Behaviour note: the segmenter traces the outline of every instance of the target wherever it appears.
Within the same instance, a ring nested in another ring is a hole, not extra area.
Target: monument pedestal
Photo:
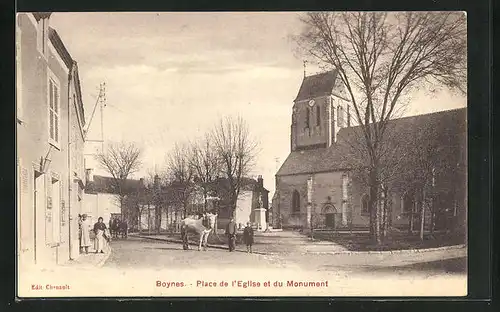
[[[311,226],[312,209],[311,204],[309,203],[306,208],[306,228],[310,228]]]
[[[257,226],[257,230],[261,231],[265,231],[267,227],[266,220],[266,209],[264,208],[256,208],[258,209],[254,209],[255,220],[253,221],[255,222]]]

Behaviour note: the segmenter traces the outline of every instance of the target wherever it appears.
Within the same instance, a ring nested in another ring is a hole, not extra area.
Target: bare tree
[[[140,148],[133,143],[126,142],[122,142],[116,143],[111,143],[108,145],[106,150],[96,155],[96,159],[101,166],[112,176],[112,186],[117,195],[120,206],[122,220],[124,216],[124,199],[127,194],[125,184],[130,175],[138,171],[142,165],[141,158],[142,152]]]
[[[159,234],[161,231],[162,217],[164,211],[168,218],[168,207],[166,199],[166,182],[167,180],[165,172],[159,172],[155,170],[149,169],[144,180],[146,187],[151,194],[151,203],[154,207],[154,223],[155,231]]]
[[[369,187],[370,226],[372,237],[377,243],[381,243],[379,198],[381,181],[380,166],[380,148],[385,139],[387,127],[402,100],[418,88],[426,86],[440,86],[463,92],[466,79],[466,19],[464,13],[448,12],[399,12],[395,13],[375,12],[313,12],[305,15],[302,19],[304,26],[303,32],[295,38],[301,51],[313,60],[325,66],[338,70],[338,76],[345,86],[350,105],[353,109],[355,120],[362,129],[360,139],[364,144],[364,152],[367,157],[365,169]]]
[[[205,134],[203,138],[193,143],[191,147],[190,163],[195,175],[195,182],[202,190],[204,205],[204,211],[207,211],[207,200],[212,184],[220,174],[221,166],[219,157],[209,135]]]
[[[145,209],[149,209],[149,205],[152,201],[152,197],[150,191],[146,186],[136,192],[126,195],[123,201],[124,206],[126,206],[128,211],[129,211],[130,217],[137,221],[137,226],[139,233],[142,233],[142,217]],[[149,219],[148,222],[149,225]]]
[[[188,207],[191,196],[195,189],[194,180],[194,171],[191,165],[189,148],[187,144],[175,144],[174,148],[167,157],[167,169],[169,182],[169,186],[171,189],[172,198],[181,208],[182,217],[185,217],[188,210]]]
[[[425,211],[429,211],[429,229],[433,233],[435,217],[438,208],[435,202],[438,189],[445,194],[456,193],[455,184],[461,182],[456,181],[457,164],[461,163],[461,156],[465,146],[462,136],[456,133],[450,133],[450,129],[442,129],[436,131],[436,124],[429,124],[429,127],[421,129],[418,133],[414,132],[406,136],[407,140],[405,146],[406,153],[405,162],[407,170],[401,172],[397,182],[405,189],[413,192],[417,201],[416,210],[419,214],[420,226],[419,230],[421,240],[424,236],[424,231]],[[465,129],[462,129],[464,133],[463,137],[465,137]]]
[[[227,180],[221,185],[225,188],[224,192],[227,194],[232,214],[234,212],[244,177],[248,176],[253,168],[257,150],[257,143],[252,140],[247,123],[240,117],[236,118],[228,117],[223,117],[212,130],[211,135],[215,149],[220,160],[221,170],[221,175]]]

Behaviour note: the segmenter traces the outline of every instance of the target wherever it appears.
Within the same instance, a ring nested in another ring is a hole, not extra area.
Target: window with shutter
[[[59,148],[60,136],[60,86],[57,78],[49,71],[48,86],[48,102],[49,110],[48,114],[49,120],[49,142],[56,147]]]

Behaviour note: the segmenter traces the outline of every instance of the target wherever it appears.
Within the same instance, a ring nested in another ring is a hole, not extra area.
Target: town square
[[[277,12],[107,13],[25,12],[17,14],[16,29],[17,240],[18,290],[20,297],[111,296],[464,296],[467,292],[467,92],[466,15],[462,12]]]

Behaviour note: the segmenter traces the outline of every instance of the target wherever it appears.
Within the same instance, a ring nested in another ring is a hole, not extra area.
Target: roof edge
[[[49,27],[49,38],[54,47],[58,53],[61,57],[63,61],[69,69],[71,69],[74,63],[74,61],[59,35],[55,29],[51,27]]]

